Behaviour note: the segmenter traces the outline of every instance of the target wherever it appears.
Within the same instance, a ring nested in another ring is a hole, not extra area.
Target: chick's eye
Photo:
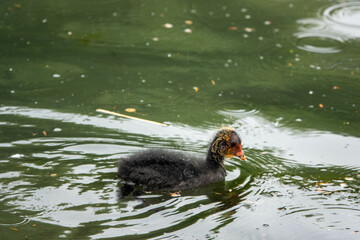
[[[236,145],[237,144],[233,142],[232,144],[231,142],[231,146],[233,149]]]

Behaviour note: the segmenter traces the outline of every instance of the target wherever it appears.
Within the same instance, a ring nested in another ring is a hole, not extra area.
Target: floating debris
[[[253,32],[254,30],[254,28],[246,27],[245,30],[247,32]]]
[[[53,73],[53,78],[60,78],[61,75],[56,73],[54,75]]]
[[[215,81],[213,80],[211,80],[212,85],[215,85]]]
[[[187,28],[183,30],[185,31],[183,32],[188,33],[192,33],[192,30],[188,28]]]
[[[238,27],[234,26],[230,26],[229,29],[229,30],[233,31],[238,30]]]
[[[163,26],[166,28],[171,29],[169,28],[173,28],[173,24],[169,23],[165,23]]]
[[[46,131],[42,131],[43,135],[46,136],[47,136],[47,132]]]
[[[53,173],[49,176],[53,177],[57,177],[57,174],[55,173]]]
[[[324,108],[324,105],[320,103],[318,106],[321,108]]]
[[[333,86],[333,90],[339,90],[341,88],[338,86]]]
[[[264,24],[266,25],[270,25],[271,23],[271,21],[265,21]]]
[[[126,108],[125,111],[128,112],[136,112],[136,109],[134,108]]]
[[[122,117],[135,120],[141,121],[154,124],[164,126],[169,126],[166,124],[153,121],[140,118],[135,117],[122,114],[106,110],[102,109],[96,109],[97,112],[99,112],[113,115]]]
[[[173,197],[180,197],[180,195],[181,197],[180,192],[175,192],[170,194],[172,198]]]
[[[196,86],[195,86],[192,88],[196,91],[194,92],[198,92],[199,88]]]
[[[193,23],[192,20],[187,20],[186,19],[185,24],[190,25],[194,24]]]

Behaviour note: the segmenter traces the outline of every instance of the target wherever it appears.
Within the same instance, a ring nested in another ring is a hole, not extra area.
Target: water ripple
[[[293,35],[298,38],[298,48],[305,51],[319,53],[337,53],[342,51],[343,43],[351,39],[360,38],[360,2],[348,2],[346,3],[339,3],[319,10],[318,17],[319,18],[301,19],[297,21],[300,26],[300,31]]]
[[[323,15],[325,19],[331,23],[333,23],[337,24],[342,27],[346,27],[352,29],[359,34],[360,28],[360,2],[348,2],[344,3],[336,4],[327,8],[323,11]]]

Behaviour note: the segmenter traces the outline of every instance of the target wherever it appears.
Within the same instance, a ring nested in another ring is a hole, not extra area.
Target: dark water
[[[2,239],[274,239],[360,239],[360,119],[359,114],[360,96],[360,1],[322,1],[21,1],[6,1],[1,2],[0,17],[0,167],[0,222]],[[148,192],[118,200],[120,181],[115,179],[116,163],[121,157],[143,148],[160,147],[185,151],[190,154],[204,154],[214,132],[222,126],[232,126],[241,134],[248,161],[244,162],[236,158],[226,160],[228,175],[224,181],[174,195],[168,192]],[[169,124],[165,127],[98,113],[97,107]],[[136,108],[136,113],[126,113],[125,108]]]

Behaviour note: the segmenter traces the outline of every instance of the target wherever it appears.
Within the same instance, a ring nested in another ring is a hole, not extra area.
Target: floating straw
[[[145,122],[154,124],[162,126],[169,126],[166,124],[153,121],[140,118],[126,115],[115,112],[110,111],[102,109],[96,109],[97,112],[99,112],[108,114],[122,117],[136,120]]]

